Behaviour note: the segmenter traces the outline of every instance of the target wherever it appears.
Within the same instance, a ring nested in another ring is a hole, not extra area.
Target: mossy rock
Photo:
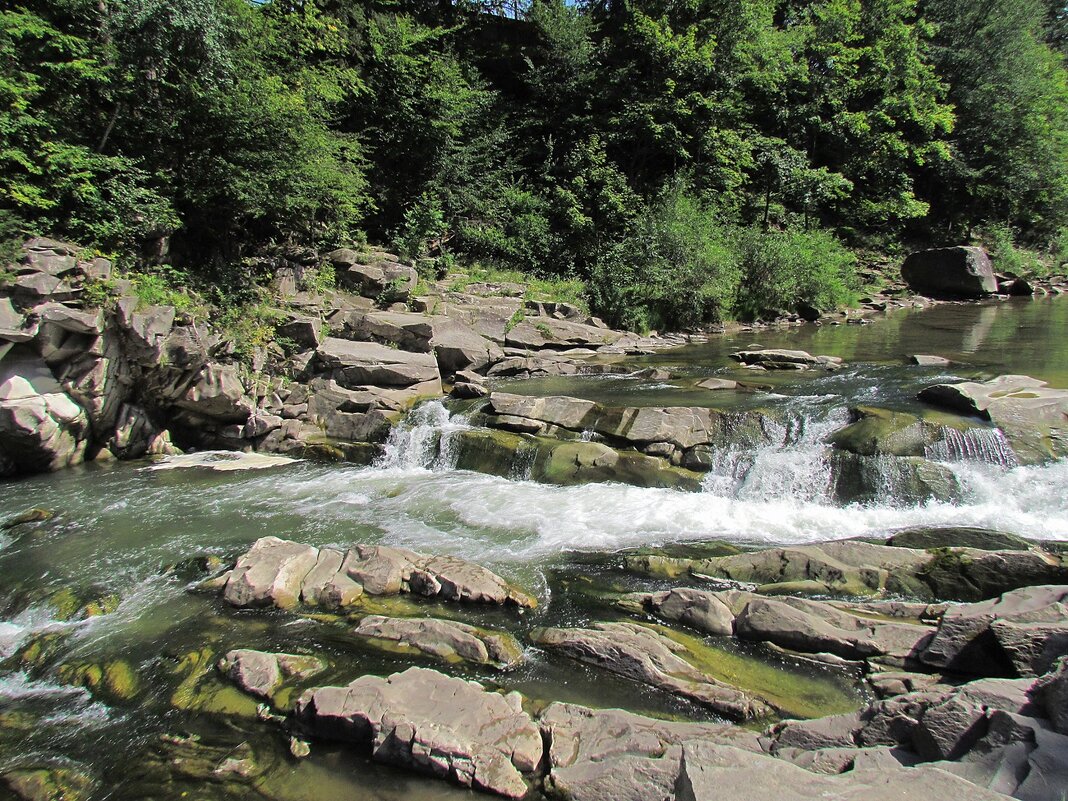
[[[850,410],[855,422],[831,434],[828,440],[835,448],[862,456],[923,457],[927,447],[942,439],[945,427],[964,431],[977,426],[974,422],[951,414],[933,411],[926,412],[922,415],[864,406]]]
[[[960,502],[963,492],[959,480],[948,467],[917,456],[863,456],[843,451],[834,451],[831,456],[831,462],[835,495],[842,504],[867,503],[883,500],[887,492],[899,502],[919,504],[935,501],[947,503]]]
[[[19,801],[88,801],[94,788],[94,780],[77,770],[66,768],[43,767],[15,769],[0,774],[0,781]]]
[[[11,530],[21,526],[48,521],[54,517],[55,513],[50,510],[39,508],[30,508],[7,519],[0,524],[0,530],[5,531]]]
[[[52,632],[45,632],[34,636],[8,661],[16,664],[19,668],[34,671],[38,671],[42,669],[61,653],[63,644],[69,636],[69,632],[63,631],[56,631]]]
[[[65,587],[47,597],[47,602],[54,610],[55,620],[66,621],[96,616],[113,612],[117,609],[121,601],[120,596],[114,593],[104,593],[97,595],[95,591],[85,592],[79,592],[70,587]]]
[[[220,679],[214,668],[217,660],[217,654],[209,647],[187,652],[175,666],[174,673],[182,680],[170,698],[171,705],[177,709],[211,714],[250,718],[256,718],[258,702],[232,685]]]
[[[1015,535],[986,529],[967,527],[948,527],[944,528],[920,528],[907,530],[896,533],[885,541],[890,546],[924,549],[962,547],[991,551],[1002,550],[1029,550],[1035,546],[1035,542]]]
[[[140,681],[132,666],[124,660],[112,660],[102,664],[88,663],[63,665],[59,668],[58,677],[63,683],[84,687],[96,697],[112,702],[128,703],[134,700],[140,693]]]

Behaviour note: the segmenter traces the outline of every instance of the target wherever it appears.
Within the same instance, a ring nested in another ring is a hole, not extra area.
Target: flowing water
[[[1068,540],[1068,462],[1019,467],[996,430],[948,438],[927,456],[949,466],[964,488],[960,502],[915,504],[898,496],[892,479],[872,503],[844,506],[835,503],[824,438],[847,421],[851,404],[916,409],[915,391],[937,381],[1023,372],[1068,387],[1068,301],[1040,300],[984,305],[950,305],[892,315],[872,325],[746,332],[627,363],[671,369],[672,381],[656,382],[625,376],[572,377],[500,384],[510,392],[581,395],[608,403],[777,408],[771,445],[722,450],[698,493],[603,484],[559,488],[523,480],[529,466],[518,461],[505,479],[456,470],[455,435],[472,425],[461,407],[424,403],[394,432],[381,462],[369,468],[302,462],[256,470],[221,472],[195,467],[151,471],[146,463],[95,465],[0,484],[0,521],[33,506],[56,511],[53,519],[0,532],[0,770],[74,767],[94,778],[93,798],[449,799],[470,794],[378,765],[352,749],[316,745],[309,760],[292,760],[280,729],[258,722],[239,704],[222,718],[179,702],[192,655],[213,659],[234,646],[321,653],[331,660],[330,682],[402,669],[412,660],[363,647],[349,635],[350,620],[272,612],[234,612],[209,595],[187,593],[187,583],[204,575],[195,560],[233,558],[257,538],[268,534],[318,545],[377,542],[475,559],[538,595],[541,607],[528,614],[409,604],[409,611],[448,615],[525,634],[535,625],[574,625],[617,616],[611,605],[620,592],[662,585],[622,571],[619,550],[635,547],[697,547],[711,539],[752,546],[877,535],[915,526],[976,526],[1039,539]],[[526,694],[534,705],[559,699],[689,719],[710,717],[692,705],[530,649],[527,665],[508,674],[447,669]],[[854,707],[863,700],[855,675],[793,664],[762,651],[707,639],[722,665],[741,666],[767,692],[787,686],[797,714],[818,715]],[[727,354],[750,343],[842,356],[848,365],[837,373],[754,374],[732,368]],[[196,764],[239,752],[244,742],[254,750],[261,771],[245,778],[208,775]],[[740,377],[768,386],[764,392],[709,392],[694,385],[710,375]],[[900,357],[907,353],[934,353],[954,360],[949,368],[906,367]],[[69,614],[89,600],[104,614]]]

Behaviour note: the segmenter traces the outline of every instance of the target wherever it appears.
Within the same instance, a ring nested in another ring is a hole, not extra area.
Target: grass
[[[584,313],[588,312],[587,287],[583,281],[576,279],[552,278],[542,278],[530,275],[517,270],[505,270],[472,263],[460,274],[450,275],[449,291],[463,292],[470,286],[477,283],[520,284],[526,287],[522,299],[544,302],[566,303],[579,307]]]

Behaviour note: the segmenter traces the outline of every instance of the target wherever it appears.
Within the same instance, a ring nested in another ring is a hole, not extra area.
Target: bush
[[[1010,226],[1003,223],[987,223],[979,234],[979,240],[987,249],[996,271],[1017,276],[1040,276],[1048,274],[1049,266],[1033,251],[1016,246],[1016,232]]]

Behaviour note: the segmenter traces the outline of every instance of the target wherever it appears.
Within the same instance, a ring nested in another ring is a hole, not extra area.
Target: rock
[[[935,636],[920,655],[921,661],[930,666],[975,675],[1037,676],[1050,670],[1058,657],[1068,651],[1068,585],[1031,587],[1007,592],[997,599],[949,608],[942,618]]]
[[[685,658],[689,653],[686,647],[650,628],[628,623],[597,623],[587,628],[549,628],[537,630],[532,636],[536,643],[547,649],[657,688],[695,701],[730,719],[742,721],[771,715],[772,710],[767,704],[702,672]]]
[[[1062,734],[1068,734],[1068,657],[1061,657],[1050,672],[1040,678],[1033,686],[1031,692],[1032,698],[1043,707],[1055,730]]]
[[[649,611],[666,620],[680,622],[705,633],[716,636],[730,636],[734,634],[734,624],[736,613],[732,608],[728,595],[687,588],[677,588],[664,592],[632,594],[624,597],[619,603],[620,608],[636,611]]]
[[[201,370],[177,405],[200,416],[223,422],[245,423],[253,411],[256,404],[247,396],[243,382],[236,366],[209,363]]]
[[[437,360],[442,375],[449,375],[462,370],[483,370],[503,358],[503,352],[497,344],[482,336],[472,328],[460,321],[449,318],[440,318],[433,321],[433,334],[430,344]]]
[[[104,318],[103,313],[100,309],[85,311],[73,308],[60,303],[50,302],[34,308],[32,313],[38,316],[42,324],[51,325],[66,332],[88,336],[97,336],[102,333],[104,325]]]
[[[107,449],[118,458],[127,459],[137,458],[147,455],[173,455],[179,453],[171,442],[168,432],[160,428],[143,408],[125,403],[120,409],[112,436],[107,442]]]
[[[698,382],[696,386],[705,389],[717,391],[722,390],[735,390],[739,388],[738,382],[729,379],[717,378],[709,378],[702,381]]]
[[[30,341],[37,335],[37,324],[28,324],[26,318],[20,313],[16,311],[9,298],[3,297],[0,301],[0,340],[16,343],[22,343]]]
[[[525,318],[505,333],[504,340],[505,344],[512,347],[534,350],[546,349],[563,350],[576,347],[587,347],[596,348],[617,343],[624,337],[623,333],[575,322],[547,317]]]
[[[753,752],[759,752],[756,735],[738,727],[719,724],[670,722],[644,717],[620,710],[596,710],[572,704],[554,702],[539,716],[539,723],[548,747],[546,789],[549,796],[577,801],[644,801],[648,799],[671,798],[679,769],[683,743],[696,741],[729,742]]]
[[[543,745],[539,729],[522,709],[518,694],[507,696],[485,691],[480,684],[451,678],[432,670],[412,668],[385,678],[364,676],[343,687],[326,687],[306,692],[297,703],[295,718],[315,736],[370,745],[374,760],[404,767],[448,779],[456,783],[511,798],[523,797],[529,790],[525,777],[533,774],[542,759]]]
[[[88,776],[76,769],[63,767],[31,767],[10,769],[0,773],[0,783],[19,801],[88,801],[93,794],[95,782]]]
[[[272,701],[286,680],[302,680],[310,678],[326,669],[326,664],[318,657],[280,653],[269,653],[246,649],[237,649],[227,653],[217,664],[218,669],[245,692]]]
[[[50,520],[55,515],[52,511],[40,508],[30,508],[7,519],[0,523],[0,530],[7,531],[23,525]]]
[[[325,255],[337,270],[337,278],[340,285],[350,289],[365,297],[388,303],[407,300],[418,281],[418,275],[415,269],[398,261],[397,257],[383,252],[359,253],[350,249],[340,249]]]
[[[902,264],[902,277],[915,292],[939,296],[964,297],[981,297],[996,293],[998,288],[990,259],[982,248],[957,246],[920,251],[910,254]]]
[[[223,597],[234,606],[258,606],[271,605],[286,608],[296,605],[298,599],[306,604],[335,608],[349,606],[363,594],[376,595],[411,593],[452,601],[535,607],[536,601],[484,567],[455,557],[426,555],[382,545],[358,545],[346,552],[328,548],[321,549],[266,536],[257,541],[247,553],[240,557],[225,586]]]
[[[137,297],[127,296],[119,299],[116,305],[117,319],[120,327],[126,334],[126,342],[135,360],[152,364],[157,362],[163,350],[164,343],[174,326],[176,311],[172,306],[143,305]],[[184,365],[191,363],[195,360],[171,353],[168,357],[169,363]],[[195,352],[197,348],[189,348],[190,353]]]
[[[475,399],[489,396],[489,391],[484,385],[465,382],[457,382],[453,387],[450,394],[453,397],[461,399]]]
[[[321,340],[320,330],[321,324],[317,317],[296,314],[292,314],[276,328],[277,336],[290,340],[301,350],[317,348]]]
[[[226,601],[234,606],[276,606],[287,609],[296,605],[301,597],[301,586],[318,559],[319,552],[313,547],[273,537],[265,537],[256,541],[248,552],[239,558],[227,581],[223,594]]]
[[[841,365],[842,359],[837,357],[827,356],[815,356],[804,351],[796,350],[772,349],[759,349],[739,351],[731,354],[731,358],[747,366],[759,366],[768,369],[804,369],[815,367],[833,368]]]
[[[945,367],[953,364],[950,360],[940,356],[919,354],[914,354],[906,357],[907,361],[914,365],[932,367]]]
[[[6,472],[39,472],[56,470],[84,461],[90,422],[85,411],[64,392],[47,365],[32,353],[15,348],[0,361],[0,475]]]
[[[1001,550],[1028,551],[1035,547],[1034,541],[1003,532],[985,529],[961,527],[946,527],[942,528],[916,528],[897,532],[887,539],[886,544],[891,546],[924,549],[955,547],[994,551]]]
[[[975,416],[992,422],[1002,430],[1020,459],[1024,464],[1068,456],[1068,438],[1063,435],[1068,422],[1068,390],[1051,388],[1045,382],[1026,376],[1007,375],[985,382],[967,382],[933,385],[922,390],[918,396],[921,401],[961,414]]]
[[[392,644],[407,651],[417,652],[449,662],[464,661],[506,669],[514,667],[523,661],[522,647],[510,633],[480,629],[464,623],[434,618],[411,619],[368,616],[363,619],[354,631],[357,636],[380,642]]]
[[[1007,801],[1008,796],[982,788],[934,767],[855,769],[839,776],[826,776],[813,773],[783,760],[751,753],[734,747],[698,741],[684,745],[678,780],[675,786],[674,801],[715,801],[726,798],[743,798],[749,801],[805,801],[816,798],[826,801],[899,801],[906,798],[967,798],[971,801]]]
[[[340,386],[350,388],[368,385],[395,387],[408,387],[419,384],[428,385],[426,395],[441,395],[440,375],[434,355],[426,353],[414,353],[391,348],[372,342],[356,342],[326,337],[316,351],[316,357],[323,369],[332,371],[333,376]]]

